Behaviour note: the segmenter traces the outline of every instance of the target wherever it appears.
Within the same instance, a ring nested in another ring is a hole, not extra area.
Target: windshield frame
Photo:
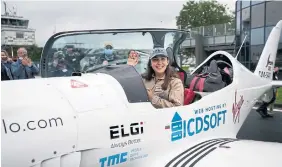
[[[114,29],[94,30],[70,31],[60,32],[53,35],[48,39],[42,51],[40,63],[40,74],[42,78],[44,78],[48,77],[48,62],[50,58],[49,57],[49,52],[56,41],[60,38],[71,35],[93,34],[122,33],[139,33],[137,32],[149,33],[152,37],[154,47],[163,47],[164,43],[163,38],[167,33],[172,32],[181,33],[182,35],[175,43],[173,49],[173,62],[175,62],[176,59],[174,55],[178,50],[180,45],[186,38],[189,33],[189,31],[185,30],[174,29],[164,28],[141,28],[137,29]],[[179,68],[177,63],[173,63],[171,63],[177,66]]]

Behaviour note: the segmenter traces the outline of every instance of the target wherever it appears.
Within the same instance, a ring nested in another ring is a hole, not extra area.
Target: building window
[[[246,0],[244,0],[240,3],[242,3],[242,8],[249,7],[250,5],[250,1]]]
[[[275,65],[279,67],[282,67],[282,44],[281,42],[278,46],[277,55]]]
[[[8,21],[7,19],[1,18],[1,25],[7,25]]]
[[[242,15],[241,28],[241,42],[243,42],[244,36],[247,35],[247,37],[249,36],[250,26],[250,8],[245,8],[244,10],[243,8],[241,15]],[[250,40],[248,39],[250,38],[246,38],[247,43]]]
[[[241,22],[240,17],[241,19],[240,11],[238,11],[236,15],[236,34],[239,35],[240,33]]]
[[[254,1],[252,0],[251,3],[251,5],[260,4],[258,3],[263,3],[264,1],[265,0],[258,1]]]
[[[241,55],[239,59],[240,62],[246,62],[250,61],[249,56],[250,58],[249,53],[249,46],[246,46],[244,43],[241,49],[240,54]]]
[[[248,62],[243,62],[242,64],[248,69],[250,69],[250,63]]]
[[[244,39],[245,39],[246,46],[247,45],[251,44],[250,43],[250,31],[243,31],[241,34],[241,43],[243,43]],[[244,38],[246,37],[246,39]]]
[[[236,11],[242,10],[241,9],[241,1],[236,1]]]
[[[242,10],[242,22],[250,22],[250,8],[246,8]]]
[[[257,63],[250,62],[250,69],[248,69],[252,72],[254,72],[256,68],[257,64]]]
[[[264,44],[264,26],[263,28],[259,28],[253,29],[251,31],[251,45],[257,45]]]
[[[270,27],[266,27],[265,30],[265,43],[266,41],[268,38],[268,37],[274,26],[268,26]],[[282,33],[281,31],[280,38],[280,43],[282,43]]]
[[[24,34],[21,32],[16,32],[16,38],[24,38]]]
[[[282,1],[269,1],[271,2],[266,2],[266,26],[269,26],[276,25],[279,20],[282,20]]]
[[[255,64],[257,64],[258,61],[260,57],[264,47],[264,45],[257,45],[255,46],[251,46],[251,62]]]
[[[251,18],[252,22],[251,20],[251,27],[253,28],[260,27],[264,26],[264,22],[265,18],[264,20],[265,9],[265,5],[264,3],[262,4],[256,5],[252,7]]]

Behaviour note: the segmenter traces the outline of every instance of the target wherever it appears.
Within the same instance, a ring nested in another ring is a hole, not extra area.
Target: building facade
[[[240,46],[245,39],[243,46],[239,55],[239,61],[243,63],[245,66],[251,70],[254,70],[262,52],[265,43],[272,29],[277,23],[280,20],[282,20],[282,1],[247,1],[236,1],[236,30],[235,34],[236,42],[236,51],[239,51]],[[276,63],[274,64],[282,69],[282,34],[281,32],[279,47],[278,47]]]

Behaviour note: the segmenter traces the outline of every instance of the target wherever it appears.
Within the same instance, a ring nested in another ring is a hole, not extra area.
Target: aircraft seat
[[[185,82],[185,81],[184,78],[185,80],[184,75],[185,75],[184,72],[180,71],[178,73],[180,78],[184,84]]]
[[[188,105],[192,103],[195,97],[195,92],[188,88],[184,88],[184,105]],[[185,81],[185,76],[184,78],[185,73],[182,71],[178,71],[179,76],[183,83],[184,85]]]
[[[188,88],[185,88],[184,91],[184,105],[188,105],[192,103],[195,97],[195,92],[192,90]]]
[[[226,86],[232,83],[233,78],[231,77],[233,77],[232,72],[228,67],[226,67],[221,71],[222,79],[226,84]]]

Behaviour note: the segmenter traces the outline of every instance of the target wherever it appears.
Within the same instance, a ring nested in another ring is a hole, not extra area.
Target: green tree
[[[29,57],[34,61],[39,61],[41,57],[42,49],[43,48],[41,48],[36,45],[32,45],[27,47],[26,48],[28,52]]]
[[[202,0],[198,1],[192,0],[190,0],[184,4],[182,9],[179,14],[180,15],[176,17],[177,22],[176,23],[178,27],[182,29],[186,29],[192,27],[207,26],[205,25],[221,24],[231,22],[234,17],[229,10],[229,9],[226,4],[221,4],[215,0],[204,1]]]
[[[12,50],[13,52],[14,57],[17,57],[17,50],[21,47],[23,47],[27,49],[28,55],[31,59],[33,61],[39,61],[41,57],[42,49],[44,48],[40,47],[36,46],[38,45],[24,46],[3,46],[5,45],[1,46],[1,49],[6,50],[11,57],[12,55]]]
[[[235,11],[232,11],[232,13],[230,21],[231,26],[235,28],[236,21],[235,20]]]

